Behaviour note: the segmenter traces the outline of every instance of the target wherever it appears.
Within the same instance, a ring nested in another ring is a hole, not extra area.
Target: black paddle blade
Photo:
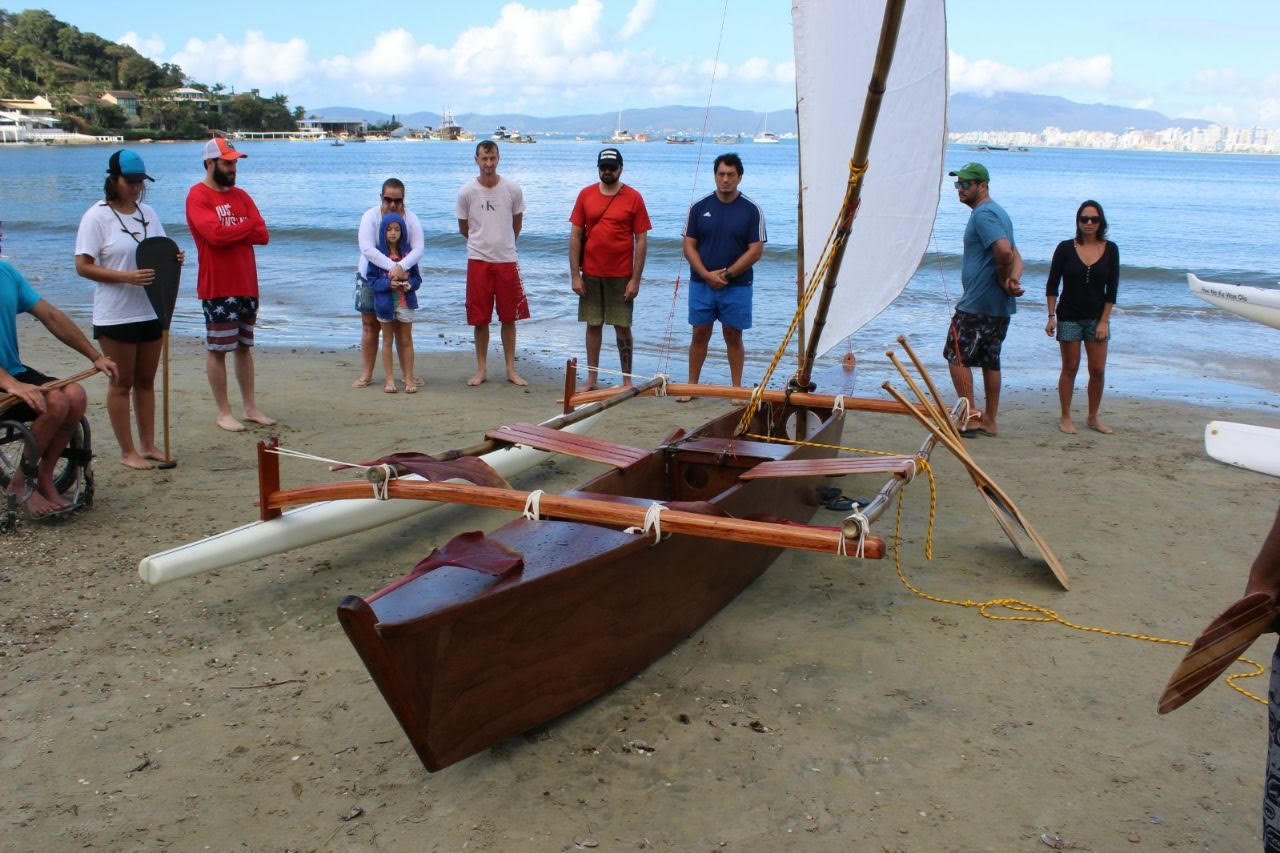
[[[138,244],[135,256],[138,269],[152,269],[156,272],[153,282],[145,288],[149,300],[164,330],[169,329],[176,302],[180,282],[181,266],[177,261],[178,246],[171,238],[159,236],[145,238]]]

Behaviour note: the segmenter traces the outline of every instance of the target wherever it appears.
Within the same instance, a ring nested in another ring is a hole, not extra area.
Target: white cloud
[[[420,41],[413,31],[402,27],[383,30],[368,48],[355,53],[313,58],[304,39],[270,42],[259,32],[249,30],[238,43],[221,34],[209,39],[192,38],[172,57],[193,79],[288,93],[292,103],[312,106],[351,103],[398,112],[451,105],[467,111],[596,112],[638,102],[703,103],[706,99],[711,64],[663,57],[649,48],[628,47],[625,39],[638,34],[653,16],[658,0],[635,0],[620,31],[605,26],[603,0],[577,0],[565,8],[537,9],[516,1],[505,4],[492,24],[467,28],[448,45]],[[794,64],[756,58],[723,67],[716,87],[717,103],[730,100],[721,96],[770,90],[769,99],[788,96],[794,82]]]
[[[1055,61],[1030,69],[1022,69],[987,59],[970,60],[956,53],[951,53],[949,59],[951,91],[990,94],[997,91],[1052,93],[1089,91],[1099,93],[1105,92],[1114,82],[1113,63],[1110,55],[1103,54],[1082,58],[1070,57]]]
[[[282,42],[270,42],[258,31],[248,30],[241,44],[233,43],[220,34],[209,41],[193,37],[173,56],[172,61],[181,66],[187,75],[197,80],[208,82],[227,82],[239,88],[257,88],[273,91],[299,80],[308,74],[311,65],[307,43],[298,37]]]
[[[140,54],[154,60],[162,57],[165,51],[165,43],[160,37],[154,34],[144,37],[133,31],[129,31],[116,39],[117,43],[131,47]]]
[[[618,34],[624,39],[629,39],[641,32],[645,25],[652,16],[656,5],[656,0],[637,0],[629,12],[625,22]]]

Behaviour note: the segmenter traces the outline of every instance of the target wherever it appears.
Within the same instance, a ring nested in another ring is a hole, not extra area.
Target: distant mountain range
[[[1121,133],[1130,129],[1159,130],[1171,127],[1185,129],[1209,124],[1203,120],[1170,118],[1156,111],[1127,108],[1103,104],[1084,104],[1053,96],[1003,92],[985,96],[959,92],[949,99],[949,130],[957,132],[990,130],[1038,132],[1051,125],[1066,131],[1089,130]],[[550,133],[607,137],[620,122],[622,129],[650,133],[700,133],[704,127],[704,108],[689,106],[667,106],[654,108],[628,109],[620,113],[584,114],[549,117],[515,113],[499,114],[456,113],[454,118],[460,125],[482,137],[499,126],[527,133]],[[754,135],[765,128],[765,113],[713,106],[705,118],[706,132]],[[336,106],[313,110],[307,114],[334,120],[365,120],[371,123],[385,123],[393,118],[392,114],[352,107]],[[795,113],[787,109],[768,113],[767,130],[779,134],[796,132]],[[407,128],[438,127],[443,119],[438,113],[423,111],[393,117]]]

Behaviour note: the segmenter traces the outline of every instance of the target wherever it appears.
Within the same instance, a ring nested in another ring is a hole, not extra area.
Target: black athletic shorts
[[[0,414],[0,419],[22,422],[29,422],[35,420],[40,415],[24,402],[18,402]],[[45,375],[38,371],[28,368],[16,374],[12,374],[14,379],[20,382],[38,386],[52,381],[56,378]]]
[[[157,341],[161,339],[163,330],[159,319],[152,320],[103,326],[93,325],[93,335],[94,339],[106,338],[123,343],[140,343]]]

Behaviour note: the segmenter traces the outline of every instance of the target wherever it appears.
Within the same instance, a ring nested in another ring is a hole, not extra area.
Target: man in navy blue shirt
[[[1020,283],[1023,265],[1014,240],[1013,228],[1009,215],[989,197],[989,173],[981,163],[969,163],[948,174],[954,177],[959,201],[972,209],[965,231],[962,270],[963,295],[957,303],[943,352],[957,394],[969,400],[970,419],[961,433],[965,437],[997,435],[997,416],[1001,384],[1001,349],[1012,314],[1016,312],[1015,298],[1023,293]],[[982,369],[985,398],[983,412],[975,408],[972,370],[975,366]]]
[[[737,190],[744,170],[741,160],[735,152],[717,156],[714,166],[716,190],[690,206],[683,237],[683,252],[690,265],[689,322],[692,327],[692,338],[689,350],[689,383],[697,383],[716,319],[721,323],[733,385],[741,386],[745,352],[741,333],[751,326],[753,266],[762,256],[766,235],[764,216],[761,207]]]

